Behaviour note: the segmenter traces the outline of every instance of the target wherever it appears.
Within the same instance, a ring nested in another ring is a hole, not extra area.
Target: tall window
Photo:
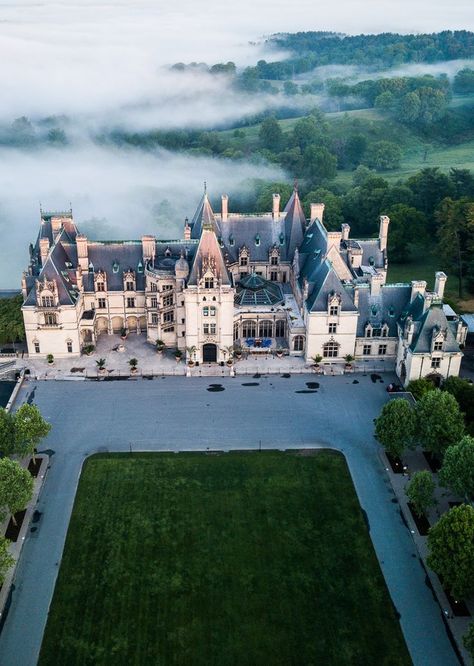
[[[96,290],[102,292],[106,291],[105,290],[105,283],[102,281],[98,281],[96,284]]]
[[[255,338],[256,336],[256,322],[251,320],[247,321],[244,321],[242,325],[242,336],[245,338]]]
[[[441,359],[440,357],[436,357],[431,360],[431,367],[435,369],[440,368],[441,363]]]
[[[206,305],[203,309],[203,315],[204,317],[208,317],[209,315],[209,307],[207,306]]]
[[[240,266],[247,266],[248,264],[248,257],[244,255],[240,257]]]
[[[303,351],[304,347],[304,337],[300,335],[296,335],[293,341],[293,350],[296,351]]]
[[[151,321],[152,325],[157,325],[158,323],[158,314],[156,313],[152,313],[151,316]]]
[[[212,278],[205,278],[205,285],[204,285],[206,289],[213,289],[214,287],[214,279]]]
[[[339,346],[337,343],[333,342],[329,342],[323,345],[323,357],[328,358],[334,358],[338,356],[338,350]]]
[[[67,351],[68,353],[72,353],[73,349],[72,345],[72,341],[67,341]]]
[[[337,305],[331,305],[329,309],[329,315],[332,316],[338,316],[339,312],[339,306]]]
[[[133,291],[134,289],[134,285],[133,281],[128,281],[125,283],[125,287],[126,291]]]
[[[40,352],[40,343],[38,342],[34,342],[34,345],[35,353],[39,354]]]
[[[152,292],[156,292],[158,291],[157,284],[155,282],[151,282],[150,285],[150,289]]]
[[[57,318],[55,313],[45,313],[45,325],[48,326],[56,326],[57,324]]]
[[[381,344],[378,348],[378,355],[386,355],[387,351],[387,345],[385,344]]]
[[[98,309],[105,309],[107,304],[106,299],[104,298],[98,298],[98,306],[97,304]]]
[[[163,307],[168,307],[173,305],[173,296],[174,295],[170,294],[163,297]]]
[[[274,271],[271,271],[270,276],[270,280],[273,281],[278,281],[278,272]]]
[[[163,315],[163,322],[165,323],[169,323],[174,321],[174,311],[168,311],[170,312],[165,312]]]
[[[151,307],[156,308],[158,305],[158,300],[156,296],[152,296],[150,300],[150,303]]]
[[[337,324],[335,323],[330,323],[328,326],[328,333],[331,334],[335,334],[337,331]]]
[[[285,322],[282,320],[277,320],[275,323],[275,337],[284,337],[285,335]]]
[[[443,342],[442,340],[438,340],[434,342],[433,351],[442,351],[443,346]]]
[[[265,320],[266,321],[261,321],[259,325],[259,337],[272,337],[273,333],[273,325],[271,321]]]
[[[371,345],[366,344],[366,345],[363,346],[363,355],[366,356],[371,355]]]
[[[211,306],[210,309],[210,315],[211,317],[215,317],[216,315],[216,308],[215,306]]]
[[[134,308],[135,306],[135,298],[131,297],[127,297],[126,301],[127,303],[127,307],[130,308]]]
[[[206,335],[215,335],[216,333],[216,324],[214,323],[204,323],[203,326],[203,333]]]
[[[233,340],[236,341],[239,337],[239,324],[236,322],[233,327]]]
[[[271,258],[271,262],[270,262],[272,266],[277,266],[278,264],[278,256],[272,256]]]
[[[53,307],[54,305],[54,300],[52,296],[42,296],[41,302],[43,307]]]

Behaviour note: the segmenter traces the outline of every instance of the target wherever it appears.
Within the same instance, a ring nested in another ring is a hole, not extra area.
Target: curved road
[[[97,451],[162,450],[256,448],[294,448],[324,446],[341,449],[346,456],[361,504],[368,517],[371,536],[394,603],[401,616],[400,622],[415,666],[455,666],[459,663],[448,639],[439,608],[425,582],[425,574],[419,562],[413,539],[401,519],[387,475],[380,461],[373,433],[373,421],[387,397],[384,384],[371,382],[371,377],[355,376],[321,377],[299,375],[288,378],[272,376],[259,378],[167,378],[119,382],[60,381],[30,382],[23,387],[18,400],[33,399],[53,427],[44,448],[54,450],[49,471],[37,508],[43,513],[36,530],[25,542],[16,577],[12,604],[0,637],[0,665],[5,666],[32,666],[36,664],[66,535],[81,466],[85,457]],[[297,393],[306,390],[306,381],[320,381],[318,393]],[[206,388],[213,382],[223,384],[224,392],[209,392]],[[250,382],[258,382],[259,386],[242,386]],[[385,374],[385,382],[393,378]]]

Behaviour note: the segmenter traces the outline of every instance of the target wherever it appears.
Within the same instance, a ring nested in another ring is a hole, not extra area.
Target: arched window
[[[259,327],[259,337],[272,337],[273,333],[273,326],[272,322],[268,320],[265,320],[260,322]]]
[[[293,341],[293,350],[296,351],[303,351],[304,347],[304,336],[300,335],[296,335]]]
[[[323,357],[328,358],[334,358],[338,356],[338,352],[339,346],[336,342],[329,342],[323,345]]]
[[[277,320],[275,324],[275,337],[285,337],[285,324],[284,320]]]
[[[256,336],[256,322],[252,320],[245,320],[242,325],[242,336],[245,338],[255,338]]]
[[[209,308],[210,307],[206,306],[204,307],[203,308],[203,316],[205,317],[209,316]]]

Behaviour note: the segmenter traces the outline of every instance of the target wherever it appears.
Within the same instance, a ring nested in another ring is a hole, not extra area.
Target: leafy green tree
[[[9,455],[14,451],[15,445],[15,429],[14,418],[12,414],[4,409],[0,407],[0,455]]]
[[[379,416],[376,420],[375,427],[375,435],[377,439],[387,452],[393,456],[400,458],[406,449],[412,447],[415,430],[415,414],[413,408],[407,401],[402,398],[398,398],[389,401],[383,407]]]
[[[14,416],[15,424],[15,453],[21,456],[32,455],[34,460],[35,450],[38,446],[40,442],[50,431],[51,425],[43,419],[43,418],[37,406],[24,403],[17,411]]]
[[[367,149],[368,142],[365,136],[361,134],[354,134],[349,136],[346,143],[345,150],[346,163],[351,166],[359,165],[362,160]]]
[[[262,146],[274,152],[279,152],[282,148],[284,137],[279,122],[273,117],[269,117],[264,120],[261,125],[259,131],[259,139]]]
[[[406,494],[412,504],[415,511],[419,516],[424,515],[429,507],[433,506],[436,502],[434,496],[436,485],[430,472],[425,470],[414,473],[410,482],[406,488]]]
[[[443,580],[455,598],[460,599],[468,596],[474,592],[474,507],[465,504],[448,510],[430,530],[428,536],[429,555],[426,562],[438,575],[442,576]]]
[[[306,176],[311,182],[320,184],[328,180],[332,180],[336,176],[337,158],[328,151],[324,146],[320,147],[313,145],[306,148],[303,155],[303,162],[304,172]]]
[[[427,392],[417,403],[416,410],[417,429],[416,434],[418,441],[424,449],[441,458],[448,447],[458,442],[464,434],[464,421],[457,402],[451,394],[437,389]]]
[[[8,550],[10,543],[4,536],[0,536],[0,585],[2,584],[8,571],[13,565],[15,561],[11,555]]]
[[[284,206],[290,197],[292,192],[292,187],[287,183],[280,183],[277,182],[273,183],[264,183],[259,190],[257,194],[257,209],[260,211],[272,211],[273,193],[280,193],[282,206]]]
[[[0,299],[0,343],[13,343],[23,341],[25,337],[23,318],[21,308],[23,300],[21,293],[13,298]]]
[[[298,94],[299,89],[297,84],[291,81],[285,81],[283,85],[283,88],[284,94],[288,96],[292,96]]]
[[[48,142],[52,144],[59,145],[63,145],[67,144],[67,138],[65,133],[63,129],[57,128],[52,128],[48,133]]]
[[[12,520],[16,526],[15,514],[19,511],[23,510],[31,499],[33,490],[33,478],[28,470],[23,468],[19,463],[8,458],[2,458],[0,461],[0,515],[5,516],[6,510],[12,514]]]
[[[438,251],[446,266],[452,270],[458,277],[458,288],[459,298],[463,298],[464,288],[464,276],[468,269],[468,265],[471,261],[474,250],[474,203],[467,198],[455,201],[450,198],[446,198],[441,203],[435,214],[438,225]]]
[[[413,193],[413,206],[425,214],[430,222],[435,222],[434,213],[439,204],[444,198],[453,196],[455,192],[455,188],[452,182],[448,176],[436,168],[425,168],[409,178],[406,183]]]
[[[459,443],[447,448],[439,474],[440,483],[444,486],[450,488],[451,491],[471,501],[474,501],[474,438],[467,435],[461,439]]]
[[[468,94],[474,92],[474,70],[470,68],[464,68],[458,72],[454,78],[453,83],[453,88],[454,92],[464,94]]]
[[[464,197],[474,198],[474,174],[470,169],[455,168],[451,168],[449,174],[449,178],[454,188],[453,199],[461,199]]]
[[[396,169],[399,166],[401,158],[401,151],[397,144],[385,140],[381,140],[369,144],[364,157],[364,161],[370,169],[372,168],[378,171],[383,171]]]
[[[474,622],[470,623],[467,633],[464,635],[463,640],[464,646],[473,660],[474,660]]]
[[[407,386],[407,391],[411,392],[415,399],[415,400],[419,401],[425,394],[431,391],[434,391],[436,387],[434,385],[431,381],[425,378],[421,378],[416,380],[411,380]]]
[[[443,384],[442,389],[448,392],[455,397],[465,418],[467,424],[470,424],[474,422],[474,384],[460,377],[452,376],[446,379]]]
[[[302,118],[295,123],[292,134],[292,139],[293,145],[298,146],[303,151],[312,144],[321,144],[325,136],[325,123],[313,114]]]
[[[413,242],[417,240],[423,235],[426,222],[425,216],[414,208],[401,203],[393,206],[386,211],[390,219],[390,230],[388,238],[388,253],[390,261],[395,263],[402,262],[406,262],[409,257],[410,247]]]

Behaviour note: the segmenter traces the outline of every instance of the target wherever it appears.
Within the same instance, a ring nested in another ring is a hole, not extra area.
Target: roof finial
[[[207,183],[208,182],[204,181],[204,193],[206,196],[207,192]]]
[[[298,180],[299,179],[295,178],[294,183],[294,191],[297,192],[298,192]]]

